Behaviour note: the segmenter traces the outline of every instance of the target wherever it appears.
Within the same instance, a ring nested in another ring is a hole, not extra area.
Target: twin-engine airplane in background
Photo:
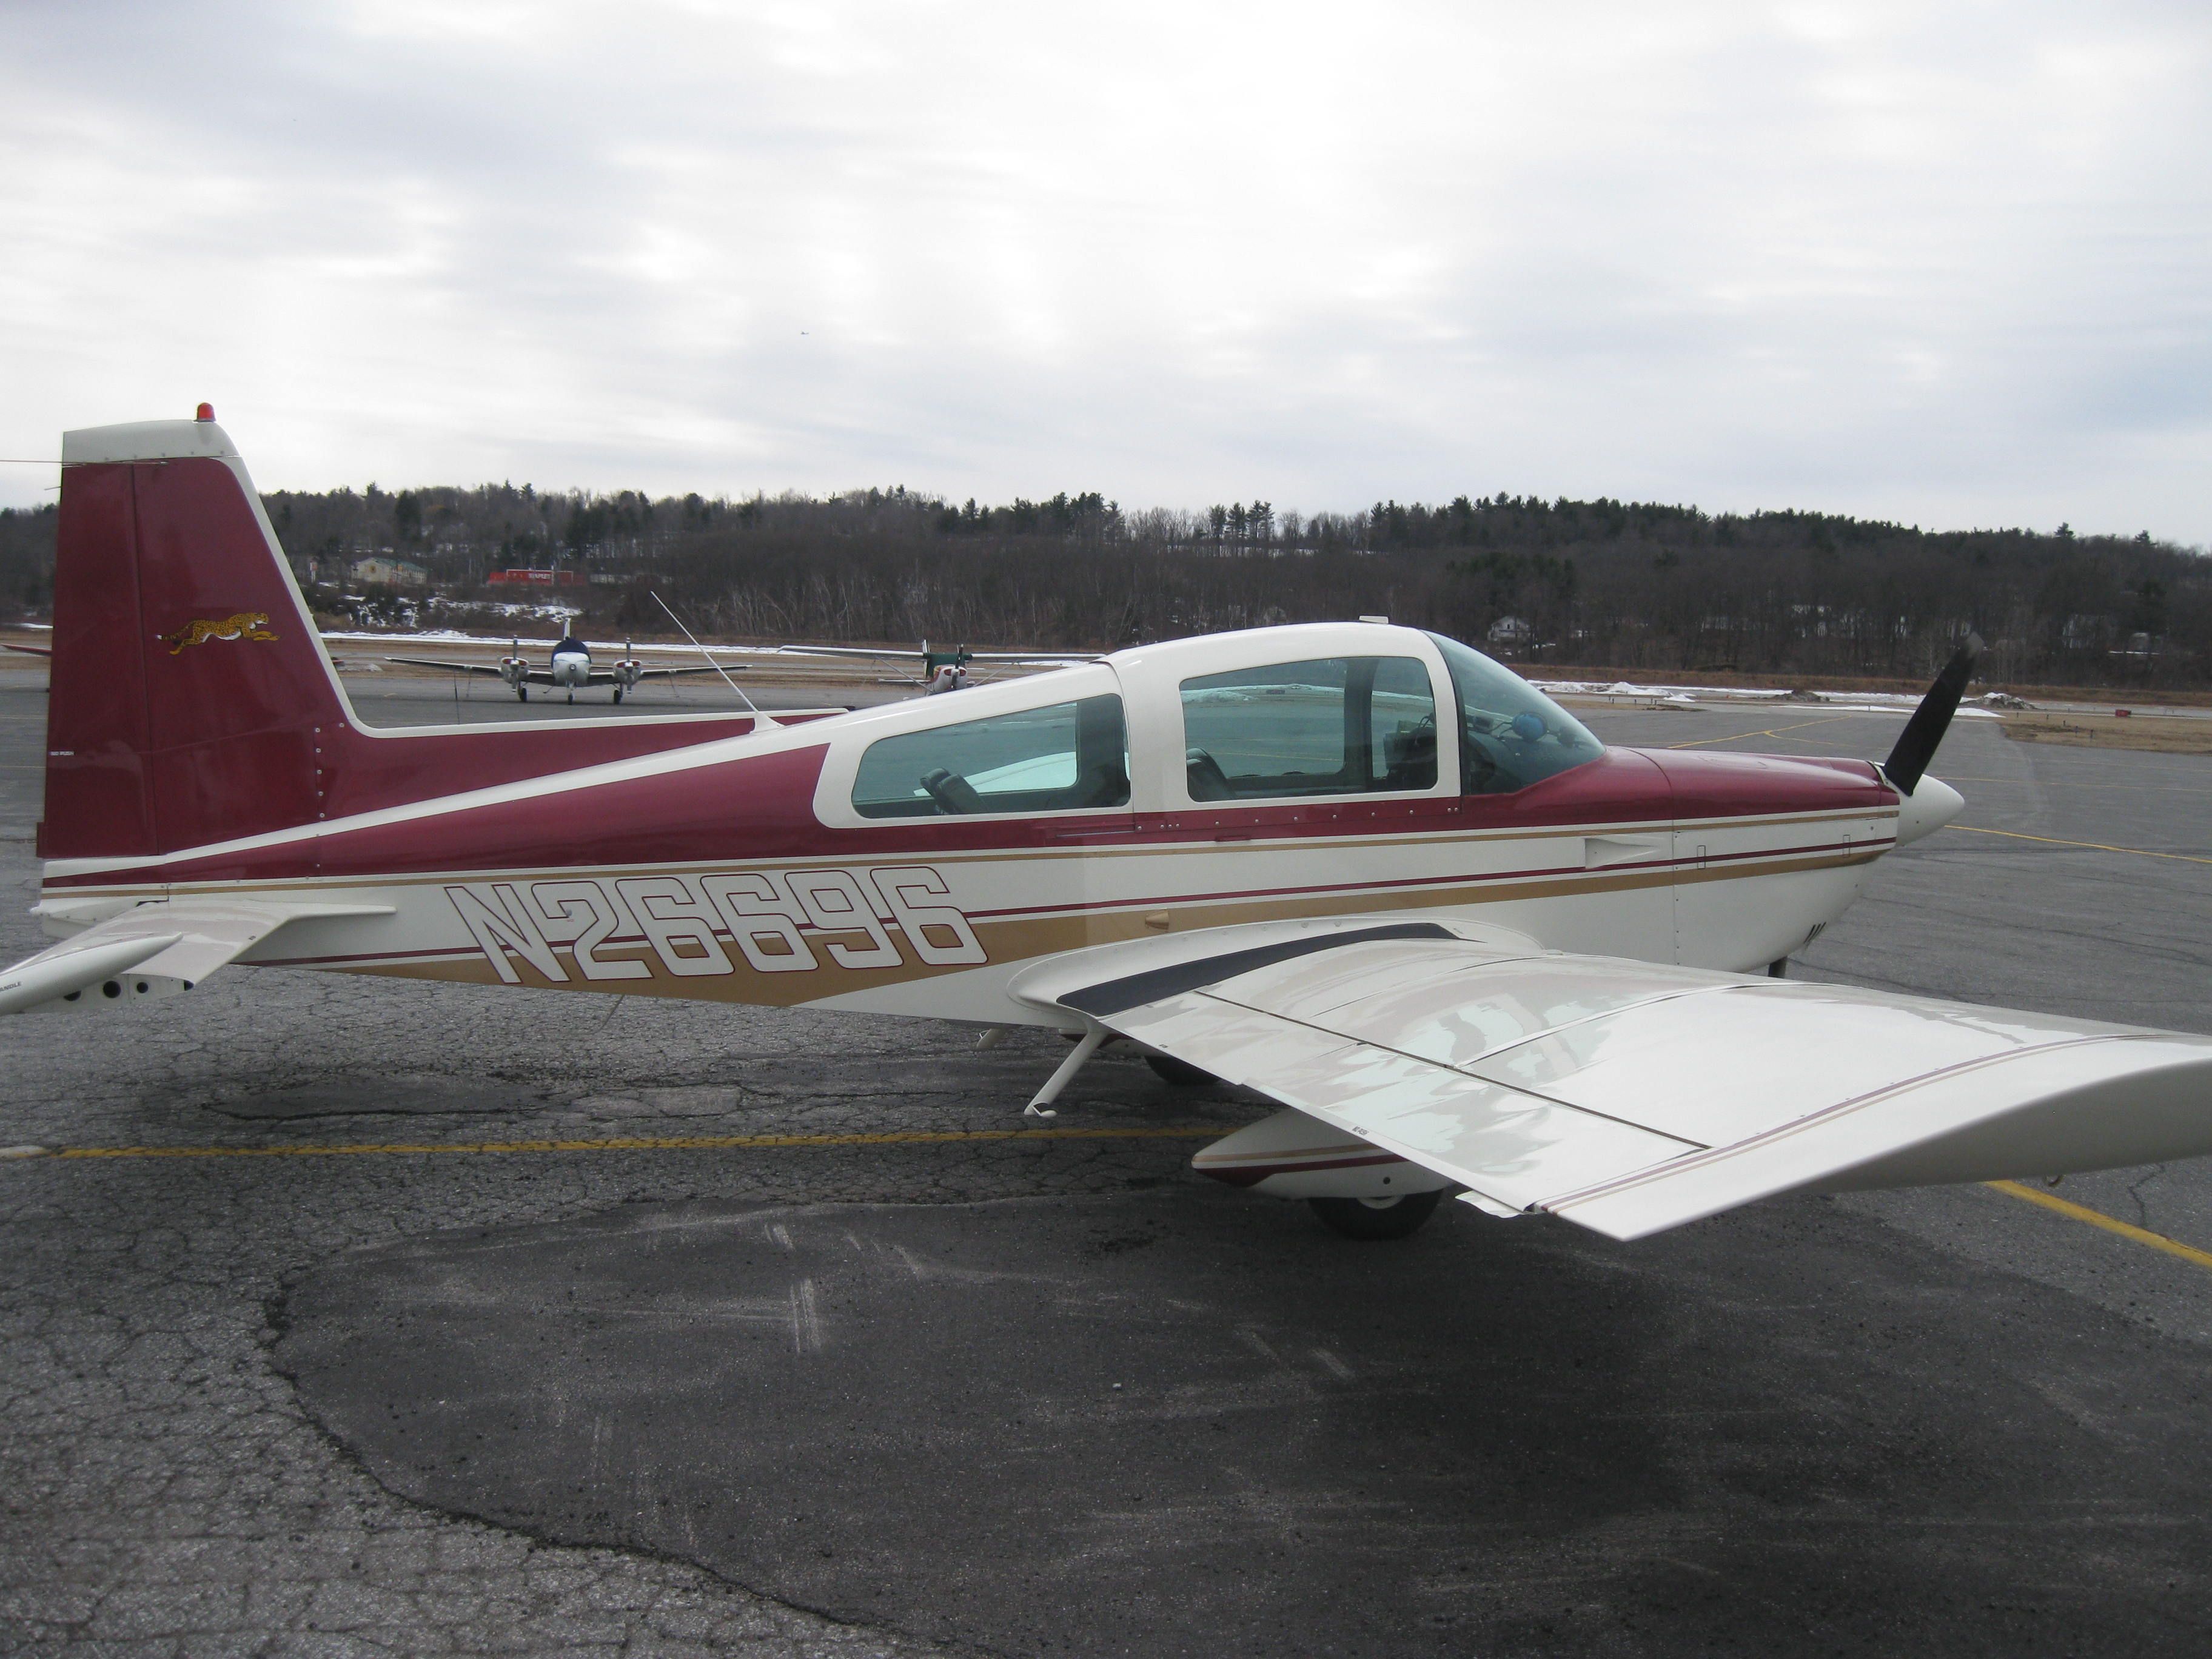
[[[807,1006],[1056,1028],[1078,1040],[1031,1107],[1041,1112],[1103,1041],[1137,1042],[1168,1072],[1210,1073],[1273,1097],[1284,1109],[1200,1152],[1200,1170],[1266,1193],[1310,1199],[1338,1230],[1365,1237],[1410,1232],[1449,1191],[1493,1216],[1544,1211],[1626,1240],[1778,1193],[2041,1176],[2212,1152],[2212,1039],[1769,976],[1847,908],[1881,858],[1949,822],[1961,799],[1925,771],[1972,669],[1971,646],[1946,669],[1885,763],[1610,748],[1507,670],[1452,639],[1385,624],[1302,625],[1172,641],[997,685],[819,719],[733,715],[375,731],[354,717],[230,441],[206,420],[87,429],[64,437],[40,915],[63,942],[0,975],[0,1011],[103,1009],[186,991],[232,961],[496,985]]]
[[[702,666],[649,667],[635,658],[634,647],[626,640],[623,656],[605,666],[593,666],[588,645],[571,634],[565,635],[550,647],[546,667],[533,668],[523,653],[519,639],[511,641],[510,653],[495,665],[476,661],[392,657],[386,659],[400,664],[501,678],[523,701],[527,701],[531,684],[568,689],[569,703],[574,703],[575,690],[599,685],[612,687],[612,703],[621,704],[625,693],[643,681],[692,675],[726,673],[724,666],[710,661]]]

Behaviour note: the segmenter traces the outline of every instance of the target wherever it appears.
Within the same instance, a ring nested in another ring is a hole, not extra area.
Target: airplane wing
[[[835,656],[914,661],[924,655],[921,648],[864,647],[808,644],[768,647],[777,654],[793,656]],[[965,653],[970,662],[996,661],[1056,665],[1098,661],[1102,653],[1093,652],[1041,650],[1026,652],[971,652]]]
[[[750,671],[755,665],[741,664],[674,667],[649,667],[640,671],[635,677],[639,681],[681,676],[730,673]]]
[[[387,656],[385,660],[408,665],[416,665],[465,673],[499,677],[502,671],[498,665],[457,660],[417,659],[408,657]],[[543,676],[543,671],[538,671],[532,676],[535,679]]]
[[[0,1014],[143,1000],[189,989],[290,921],[309,919],[391,915],[391,907],[327,905],[195,896],[143,903],[94,922],[62,942],[0,973]],[[88,902],[63,900],[35,907],[51,925],[68,926]]]
[[[1023,1000],[1065,1011],[1275,1099],[1313,1120],[1307,1157],[1382,1149],[1467,1188],[1463,1199],[1494,1214],[1549,1212],[1615,1238],[1632,1239],[1779,1193],[1932,1184],[2126,1166],[2212,1152],[2212,1038],[1857,989],[1556,952],[1494,927],[1376,917],[1227,928],[1079,951],[1029,969],[1012,986]],[[1232,1163],[1241,1149],[1224,1141],[1199,1155]]]
[[[916,648],[877,648],[807,644],[773,647],[776,654],[799,656],[834,656],[914,660],[922,653]]]
[[[53,654],[52,648],[25,645],[10,642],[0,642],[8,650],[25,654],[33,654],[51,658]]]

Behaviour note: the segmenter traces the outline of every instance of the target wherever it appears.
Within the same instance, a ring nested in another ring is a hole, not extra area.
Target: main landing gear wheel
[[[612,702],[614,705],[620,705],[623,698],[623,689],[618,686],[614,689],[612,695]]]
[[[1387,1199],[1314,1198],[1308,1200],[1315,1213],[1327,1226],[1342,1237],[1360,1241],[1396,1240],[1409,1237],[1425,1225],[1445,1194],[1441,1189]]]
[[[519,701],[526,702],[528,701],[528,690],[526,684],[516,686],[516,690]]]
[[[1213,1085],[1220,1081],[1215,1075],[1173,1056],[1158,1054],[1150,1054],[1146,1056],[1146,1063],[1162,1080],[1178,1087],[1198,1087]]]

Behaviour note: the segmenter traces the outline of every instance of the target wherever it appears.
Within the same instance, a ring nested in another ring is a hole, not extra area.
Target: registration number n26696
[[[890,969],[913,961],[930,967],[984,964],[989,957],[940,872],[927,865],[544,878],[447,885],[445,890],[461,921],[504,982],[519,985],[518,960],[550,981],[606,981],[653,978],[655,962],[670,975],[686,977],[731,975],[742,964],[758,973],[811,972],[828,964],[845,969]]]

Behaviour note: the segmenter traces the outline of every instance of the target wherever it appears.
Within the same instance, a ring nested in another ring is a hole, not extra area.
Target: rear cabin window
[[[1432,788],[1437,781],[1437,720],[1429,670],[1418,659],[1361,657],[1310,659],[1189,678],[1181,687],[1189,793],[1194,800],[1415,791]]]
[[[1051,812],[1125,805],[1130,801],[1126,728],[1121,697],[1107,695],[884,738],[870,745],[861,757],[854,787],[853,806],[863,817],[885,818],[988,813]]]

